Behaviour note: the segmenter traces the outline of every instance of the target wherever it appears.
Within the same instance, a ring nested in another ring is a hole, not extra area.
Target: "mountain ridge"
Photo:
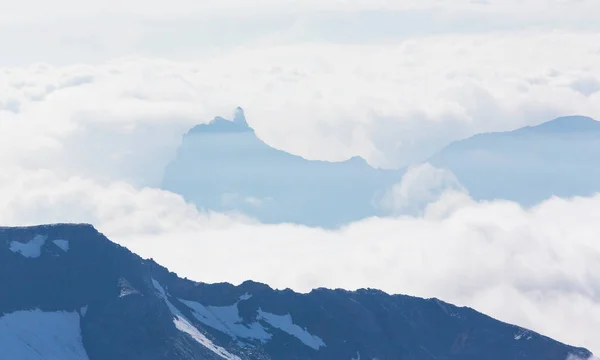
[[[535,126],[524,127],[512,131],[484,133],[451,143],[427,161],[433,165],[452,172],[475,200],[492,200],[501,199],[514,201],[524,206],[531,206],[555,196],[569,198],[575,196],[591,196],[600,191],[600,169],[594,165],[600,163],[600,122],[588,117],[580,116],[560,117]]]
[[[532,126],[526,126],[512,131],[533,131],[556,132],[569,132],[592,131],[600,131],[600,122],[588,116],[576,115],[572,115],[570,116],[562,116],[549,121],[544,122],[540,124]]]
[[[209,133],[252,133],[257,141],[272,149],[286,154],[290,156],[302,159],[307,161],[333,164],[337,164],[349,162],[360,162],[374,169],[363,157],[356,155],[346,159],[338,161],[319,160],[309,159],[297,154],[295,154],[273,147],[265,142],[256,134],[254,129],[248,123],[244,111],[241,107],[237,107],[232,120],[228,120],[221,116],[217,116],[209,122],[205,124],[198,124],[191,128],[184,136],[184,137],[196,134]]]
[[[580,115],[572,115],[568,116],[563,116],[535,125],[529,125],[516,128],[516,129],[500,131],[494,131],[478,133],[468,137],[450,142],[441,150],[438,153],[451,146],[456,143],[459,143],[467,141],[471,139],[485,137],[493,135],[503,135],[526,134],[538,132],[539,133],[552,133],[561,132],[566,133],[588,131],[600,132],[600,122],[591,117]]]
[[[207,124],[196,125],[184,135],[175,159],[166,167],[161,188],[179,194],[199,208],[224,212],[240,211],[265,223],[283,223],[288,222],[328,228],[336,228],[352,221],[381,214],[382,210],[373,201],[380,191],[400,180],[402,171],[377,169],[370,166],[365,159],[357,156],[338,162],[311,160],[271,147],[259,138],[247,122],[242,109],[238,109],[233,121],[218,117]]]
[[[402,295],[390,295],[378,290],[362,289],[356,291],[317,289],[303,295],[290,290],[274,290],[264,284],[248,281],[236,286],[227,283],[209,284],[183,279],[151,259],[144,259],[111,241],[90,225],[49,225],[0,229],[0,295],[0,325],[15,326],[15,319],[31,317],[38,320],[59,317],[81,332],[66,344],[79,342],[87,357],[62,356],[56,359],[162,359],[166,360],[209,359],[247,360],[294,359],[392,359],[432,360],[437,359],[478,359],[486,353],[491,360],[526,358],[545,360],[564,360],[570,355],[586,358],[592,354],[584,349],[567,346],[531,331],[500,322],[469,308],[455,306],[436,299],[424,299]],[[21,360],[38,359],[22,352],[39,345],[16,328],[11,328],[24,337],[4,343]],[[20,252],[24,246],[38,247],[40,251],[31,256],[32,252]],[[14,247],[15,242],[23,246]]]

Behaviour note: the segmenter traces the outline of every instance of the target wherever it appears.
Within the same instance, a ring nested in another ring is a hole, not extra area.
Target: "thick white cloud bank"
[[[397,215],[423,215],[427,208],[428,204],[436,202],[445,196],[448,197],[451,193],[454,196],[466,195],[468,192],[460,183],[453,173],[445,169],[436,168],[428,163],[422,164],[410,167],[404,175],[401,181],[393,186],[385,192],[379,202],[379,206],[388,214]]]
[[[376,166],[392,167],[422,161],[449,142],[479,132],[507,130],[543,122],[562,115],[582,114],[600,119],[600,33],[513,33],[493,35],[435,36],[385,45],[304,45],[271,47],[237,51],[196,61],[180,62],[134,58],[119,60],[96,66],[53,67],[45,65],[0,69],[0,157],[34,169],[57,163],[63,171],[107,179],[125,179],[136,184],[156,185],[160,180],[164,166],[173,155],[182,133],[196,123],[209,121],[216,115],[227,115],[237,105],[244,107],[250,124],[266,142],[276,147],[310,158],[340,160],[359,154]]]
[[[258,34],[253,45],[180,61],[130,57],[87,65],[53,66],[42,64],[0,68],[0,222],[6,226],[50,222],[89,222],[120,243],[195,280],[240,282],[249,279],[305,292],[316,286],[380,288],[388,292],[440,298],[457,304],[471,306],[497,318],[542,332],[559,340],[600,352],[597,330],[600,325],[600,197],[550,200],[530,210],[508,202],[475,203],[450,174],[426,166],[417,168],[390,192],[387,207],[398,214],[417,205],[422,216],[365,219],[336,232],[290,225],[266,226],[238,214],[202,213],[176,195],[156,189],[164,167],[174,155],[182,133],[195,124],[232,111],[235,106],[242,106],[258,135],[271,145],[310,158],[338,160],[361,154],[373,165],[389,167],[419,162],[450,141],[479,132],[509,130],[546,121],[561,115],[580,114],[600,119],[600,33],[597,27],[597,1],[490,0],[486,6],[469,1],[355,1],[339,2],[305,1],[292,11],[315,14],[323,10],[427,11],[448,21],[483,14],[517,22],[476,33],[477,23],[459,33],[440,35],[434,30],[413,38],[400,33],[377,41],[311,42],[306,33],[315,19],[296,23],[282,34]],[[185,13],[208,10],[240,19],[250,14],[247,3],[228,1],[201,2],[177,0],[168,4],[132,1],[80,3],[63,0],[49,8],[30,1],[3,3],[0,9],[0,42],[6,45],[2,60],[36,59],[54,39],[51,35],[29,43],[17,29],[51,14],[81,21],[104,10],[150,17],[162,16],[166,27]],[[64,20],[53,30],[79,36],[60,43],[70,49],[88,45],[95,61],[107,43],[107,57],[126,54],[129,45],[151,40],[168,50],[173,38],[144,38],[147,27],[125,21],[96,34],[84,26],[75,33]],[[253,2],[251,8],[265,16],[279,16],[292,8],[273,8],[274,1]],[[58,51],[70,63],[78,63],[80,54]],[[173,48],[202,48],[198,43],[182,41]],[[42,22],[28,30],[45,34]],[[133,47],[138,54],[157,53]],[[556,21],[562,30],[548,31]],[[518,21],[530,24],[525,31]]]

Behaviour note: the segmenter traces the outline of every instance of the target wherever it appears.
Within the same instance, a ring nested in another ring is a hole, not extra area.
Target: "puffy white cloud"
[[[383,196],[379,203],[380,206],[389,213],[398,215],[403,214],[423,215],[426,208],[429,204],[436,203],[444,196],[447,196],[446,201],[440,202],[447,208],[453,204],[449,200],[450,195],[454,198],[461,197],[460,194],[466,195],[467,191],[460,183],[454,174],[448,170],[437,168],[428,163],[425,163],[409,167],[407,171],[403,176],[401,182],[392,186]],[[440,213],[441,209],[437,205],[436,210],[429,210],[429,213]]]
[[[170,73],[169,65],[155,70],[152,63],[137,69],[138,62],[121,61],[116,65],[109,63],[102,67],[84,67],[80,66],[57,68],[46,65],[38,65],[27,68],[8,68],[0,72],[0,102],[18,104],[9,109],[0,110],[0,161],[29,169],[50,169],[62,175],[73,174],[92,177],[101,181],[126,180],[136,185],[159,184],[165,164],[174,156],[182,134],[195,123],[213,117],[213,112],[206,114],[202,103],[195,103],[199,95],[190,96],[195,91],[176,73]],[[217,112],[218,106],[211,110]]]
[[[245,108],[250,123],[267,143],[305,157],[338,160],[360,155],[376,166],[396,166],[422,160],[450,141],[480,132],[512,129],[549,120],[559,115],[580,114],[600,118],[600,91],[595,91],[593,79],[600,79],[600,51],[594,47],[600,38],[598,33],[514,33],[501,35],[440,36],[385,45],[300,45],[241,50],[192,62],[179,62],[130,58],[95,66],[54,67],[44,65],[0,69],[0,158],[10,158],[32,168],[58,166],[65,173],[76,171],[81,175],[129,180],[140,185],[155,185],[160,181],[162,169],[173,155],[182,133],[196,123],[208,121],[215,115],[226,115],[238,104]]]
[[[2,211],[0,222],[13,225],[30,225],[42,223],[85,223],[98,224],[115,236],[134,236],[167,234],[182,227],[190,230],[216,228],[236,222],[251,224],[250,220],[239,214],[231,214],[227,215],[209,212],[199,212],[195,206],[188,204],[178,195],[155,188],[135,188],[127,182],[114,182],[104,185],[92,180],[79,177],[61,177],[48,170],[29,171],[5,167],[0,177],[0,207]]]

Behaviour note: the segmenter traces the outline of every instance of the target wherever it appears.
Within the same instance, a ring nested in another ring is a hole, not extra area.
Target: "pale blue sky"
[[[594,12],[594,0],[576,1],[531,0],[520,2],[514,0],[472,1],[381,1],[370,4],[361,0],[319,2],[309,1],[285,1],[266,0],[258,2],[254,6],[233,0],[221,2],[212,1],[195,3],[184,0],[165,2],[140,2],[135,0],[104,2],[94,0],[83,6],[70,0],[49,3],[39,0],[29,0],[21,3],[3,2],[0,6],[0,40],[3,45],[3,54],[0,65],[19,65],[42,61],[54,64],[96,63],[127,55],[138,55],[185,59],[206,55],[240,46],[252,46],[256,44],[286,44],[304,42],[355,44],[396,42],[408,38],[445,34],[468,34],[531,29],[579,31],[599,31],[600,27]]]

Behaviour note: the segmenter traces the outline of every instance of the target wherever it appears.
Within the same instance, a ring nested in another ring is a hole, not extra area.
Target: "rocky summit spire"
[[[210,123],[197,125],[188,132],[188,135],[192,134],[207,133],[236,133],[253,132],[253,130],[247,123],[243,109],[241,107],[237,107],[232,120],[226,119],[220,116],[215,117]]]
[[[249,127],[245,116],[244,111],[241,107],[237,107],[233,118],[233,122],[238,125]]]

